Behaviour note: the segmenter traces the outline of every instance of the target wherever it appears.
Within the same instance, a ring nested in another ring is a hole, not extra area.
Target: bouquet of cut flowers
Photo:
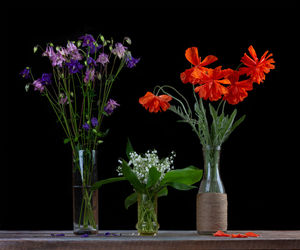
[[[112,39],[107,40],[100,33],[96,39],[90,34],[83,35],[76,41],[68,41],[65,47],[48,43],[45,49],[38,45],[34,47],[33,51],[42,50],[42,56],[48,58],[52,66],[51,72],[43,73],[39,78],[35,78],[31,68],[27,67],[20,73],[22,77],[31,81],[25,86],[26,92],[31,87],[48,100],[66,136],[64,140],[65,144],[69,143],[71,147],[73,156],[73,178],[74,206],[74,232],[82,233],[89,232],[91,227],[93,232],[97,232],[97,212],[93,211],[93,207],[98,207],[92,204],[93,197],[97,198],[90,188],[97,178],[95,162],[95,151],[98,145],[103,142],[103,138],[107,133],[108,130],[104,131],[101,126],[104,116],[110,116],[119,105],[115,100],[109,98],[112,87],[122,69],[126,66],[128,68],[133,68],[138,63],[140,59],[134,58],[127,46],[131,44],[131,40],[126,36],[122,42],[116,42]]]
[[[244,100],[248,95],[248,91],[253,90],[253,83],[261,84],[265,79],[265,74],[276,67],[272,64],[276,62],[271,58],[272,54],[266,51],[259,60],[252,45],[248,49],[251,57],[245,53],[241,60],[241,63],[236,70],[230,69],[222,69],[222,65],[212,69],[206,66],[218,60],[217,56],[210,55],[201,60],[198,54],[198,48],[194,47],[188,48],[185,53],[186,58],[193,66],[180,74],[181,81],[185,84],[190,82],[193,88],[194,104],[194,113],[186,98],[178,91],[174,87],[167,85],[155,87],[153,93],[149,92],[144,96],[139,99],[139,103],[143,105],[148,111],[156,113],[160,111],[165,111],[169,109],[180,117],[181,121],[189,124],[197,135],[202,145],[219,146],[224,142],[238,125],[244,120],[245,116],[235,121],[237,113],[236,108],[229,116],[224,113],[226,101],[233,106]],[[209,121],[206,114],[206,110],[202,100],[219,101],[219,104],[215,107],[209,103],[209,111],[212,118],[212,122],[209,126]],[[171,105],[169,102],[173,100],[179,105]]]

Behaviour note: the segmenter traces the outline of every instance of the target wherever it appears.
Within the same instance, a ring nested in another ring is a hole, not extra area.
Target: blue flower
[[[25,69],[20,72],[20,74],[23,78],[28,79],[29,79],[30,75],[29,76],[30,72],[30,68],[28,67],[25,68]]]
[[[133,68],[140,60],[140,58],[137,59],[131,56],[127,57],[126,58],[126,64],[128,68]]]
[[[91,119],[91,123],[93,127],[99,126],[98,125],[98,121],[96,117],[92,117]]]
[[[71,74],[80,72],[81,69],[83,69],[83,65],[81,64],[76,60],[70,59],[72,60],[68,63],[66,63]]]
[[[90,128],[90,127],[88,123],[85,123],[83,126],[83,127],[87,132]]]
[[[93,58],[89,57],[87,59],[87,63],[88,65],[92,64],[92,65],[96,66],[97,63],[96,62]]]
[[[52,75],[51,73],[43,73],[41,79],[40,78],[42,85],[44,85],[51,84],[52,80],[51,81]]]
[[[80,40],[83,40],[82,46],[84,47],[93,45],[93,44],[95,41],[94,37],[90,34],[87,34],[84,36],[79,37]]]

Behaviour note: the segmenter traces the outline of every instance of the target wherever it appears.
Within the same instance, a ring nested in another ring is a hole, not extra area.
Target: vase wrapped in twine
[[[197,232],[200,234],[211,234],[219,230],[223,231],[227,230],[227,193],[197,193],[197,202],[196,206],[197,212],[196,211],[197,220],[196,224],[197,228]]]

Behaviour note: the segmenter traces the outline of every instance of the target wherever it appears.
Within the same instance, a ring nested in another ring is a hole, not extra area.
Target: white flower
[[[162,180],[167,172],[175,168],[173,167],[174,159],[176,155],[174,151],[172,151],[170,156],[160,160],[157,154],[157,150],[151,150],[153,151],[148,150],[144,155],[140,155],[135,152],[130,152],[129,155],[129,160],[128,165],[132,167],[132,170],[136,175],[140,182],[146,184],[148,179],[149,174],[149,170],[153,167],[155,167],[161,174],[160,180]],[[120,165],[117,169],[118,174],[122,176],[122,169]],[[121,164],[122,164],[121,160],[117,161]]]

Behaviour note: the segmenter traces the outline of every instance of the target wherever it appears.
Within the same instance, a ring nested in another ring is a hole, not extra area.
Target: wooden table
[[[138,236],[136,231],[115,231],[109,231],[110,234],[105,235],[106,231],[99,231],[99,235],[84,237],[76,236],[70,231],[0,231],[0,250],[13,249],[39,249],[43,250],[52,249],[50,250],[59,249],[65,250],[72,249],[82,249],[86,250],[95,249],[117,249],[115,250],[125,249],[132,250],[137,249],[146,250],[153,249],[157,250],[162,249],[166,250],[171,249],[187,249],[191,250],[196,249],[254,249],[300,249],[300,231],[254,231],[262,236],[255,238],[233,238],[206,236],[199,235],[194,231],[159,231],[158,235],[153,237],[149,236]],[[229,231],[229,233],[244,233],[248,231]],[[64,234],[64,236],[53,236],[50,234]]]

